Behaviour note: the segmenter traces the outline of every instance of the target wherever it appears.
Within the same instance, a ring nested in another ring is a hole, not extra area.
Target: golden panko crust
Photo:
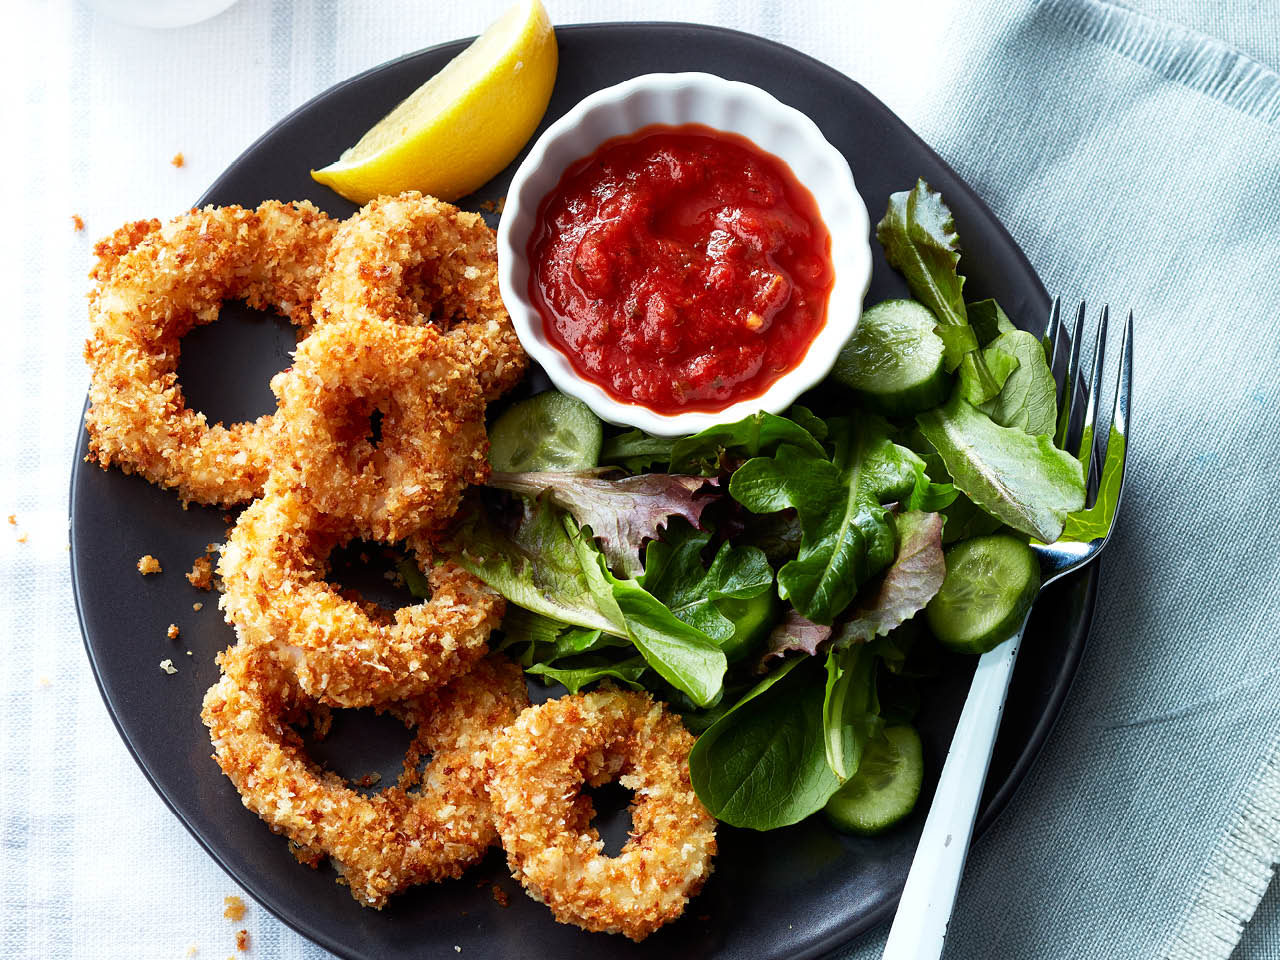
[[[292,725],[305,722],[318,707],[290,679],[287,672],[260,650],[241,643],[219,657],[224,674],[206,694],[201,718],[210,730],[215,759],[240,792],[243,802],[273,829],[289,838],[299,859],[313,865],[327,855],[359,903],[380,909],[391,895],[409,886],[459,876],[497,840],[483,783],[485,761],[492,738],[529,703],[520,668],[502,659],[486,659],[442,690],[399,704],[393,711],[417,731],[399,784],[371,796],[361,794],[332,772],[323,771],[306,756],[301,737]],[[429,754],[432,760],[419,773],[416,762]]]
[[[400,195],[377,198],[340,226],[329,252],[327,273],[320,285],[314,311],[317,322],[381,318],[439,331],[459,360],[474,369],[487,401],[496,399],[521,380],[528,362],[501,298],[497,277],[497,255],[494,235],[478,214],[463,211],[433,197],[409,191]]]
[[[456,512],[462,493],[469,484],[483,483],[489,473],[485,402],[473,373],[443,349],[438,335],[428,329],[373,319],[362,322],[340,321],[321,326],[300,345],[291,368],[273,378],[271,385],[278,399],[276,469],[289,472],[300,495],[323,513],[347,520],[366,537],[393,543],[422,528],[439,526]],[[371,432],[371,415],[380,412],[380,437],[375,444]]]
[[[232,207],[198,209],[164,224],[151,220],[127,224],[95,247],[99,259],[90,276],[98,282],[89,297],[90,336],[83,351],[91,372],[90,409],[86,415],[90,456],[105,468],[114,463],[128,473],[138,473],[157,485],[176,489],[184,501],[226,505],[239,504],[258,495],[268,472],[270,416],[230,426],[210,425],[203,414],[187,408],[177,375],[181,339],[192,327],[216,320],[222,301],[239,298],[258,309],[274,308],[297,324],[309,324],[311,305],[336,224],[310,203],[284,204],[270,200],[254,210]]]
[[[694,741],[676,716],[643,693],[605,689],[566,697],[527,709],[493,744],[487,781],[497,826],[512,872],[533,897],[548,904],[557,920],[593,931],[621,933],[637,942],[679,915],[709,876],[716,848],[715,821],[698,799],[690,783],[687,758]],[[598,833],[590,826],[591,804],[580,792],[584,784],[597,785],[616,779],[634,792],[632,836],[617,857],[605,857]]]
[[[294,491],[271,480],[264,496],[242,512],[221,555],[218,572],[224,586],[220,606],[242,642],[268,648],[293,674],[305,693],[333,707],[360,707],[402,700],[440,686],[466,671],[487,651],[487,639],[504,614],[503,599],[465,570],[448,561],[431,568],[426,547],[416,552],[432,592],[430,600],[398,609],[392,617],[380,617],[367,605],[345,598],[326,578],[328,554],[351,538],[350,530],[308,507]]]

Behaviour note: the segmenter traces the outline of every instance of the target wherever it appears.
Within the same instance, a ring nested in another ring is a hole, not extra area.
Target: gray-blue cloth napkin
[[[1048,0],[974,6],[946,62],[921,65],[938,73],[936,107],[913,119],[919,131],[985,199],[1023,247],[1051,293],[1136,312],[1136,351],[1130,469],[1117,540],[1104,558],[1098,606],[1088,649],[1058,725],[1017,797],[971,856],[944,955],[949,958],[1224,958],[1230,955],[1280,860],[1280,255],[1280,75],[1224,43],[1133,10],[1090,0]],[[850,959],[879,956],[883,930],[842,953]]]

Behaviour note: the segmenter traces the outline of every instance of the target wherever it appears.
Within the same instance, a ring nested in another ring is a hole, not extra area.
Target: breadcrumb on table
[[[236,935],[236,947],[239,952],[247,952],[249,943],[249,935],[247,929],[240,929]]]
[[[183,152],[177,152],[170,162],[176,168],[180,168],[184,166],[185,162],[185,158]]]
[[[206,591],[211,589],[213,566],[211,561],[207,555],[195,558],[191,571],[185,574],[186,578],[193,587]]]
[[[166,634],[170,640],[175,640],[179,637],[180,631],[176,624],[171,623],[168,627]]]
[[[203,607],[203,603],[199,602],[194,602],[192,606],[193,611],[199,612]]]
[[[7,518],[8,524],[16,526],[17,523],[16,514],[10,514]]]
[[[73,223],[74,230],[78,232],[85,230],[85,224],[82,218],[77,214],[73,214],[71,218]]]
[[[162,572],[162,568],[160,562],[153,556],[148,554],[141,557],[137,562],[137,570],[144,576]]]
[[[160,662],[159,667],[164,673],[171,675],[176,674],[177,670],[173,663],[172,659],[165,659]]]
[[[17,538],[17,543],[24,544],[28,542],[29,537],[28,533],[24,532]]]
[[[223,916],[228,919],[237,922],[242,919],[245,913],[245,905],[243,900],[238,896],[234,895],[224,896],[224,909]]]

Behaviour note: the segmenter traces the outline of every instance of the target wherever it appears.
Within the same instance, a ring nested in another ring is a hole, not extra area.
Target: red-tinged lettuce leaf
[[[911,511],[896,517],[898,545],[896,558],[883,577],[863,590],[856,602],[853,616],[841,625],[837,638],[837,645],[864,643],[888,633],[924,608],[941,587],[945,574],[945,565],[941,539],[944,521],[940,514]]]
[[[1082,467],[1075,458],[1057,448],[1048,436],[1033,437],[1016,428],[1001,427],[955,392],[946,405],[916,416],[921,432],[942,458],[955,486],[983,510],[1017,530],[1049,544],[1061,536],[1068,515],[1085,507],[1085,488]]]
[[[570,513],[580,526],[589,526],[614,571],[626,578],[638,576],[643,568],[639,554],[645,542],[657,538],[660,530],[674,516],[681,516],[694,527],[699,529],[701,513],[718,494],[708,491],[706,478],[673,474],[647,474],[611,480],[601,478],[596,471],[567,472],[492,473],[488,485],[532,498],[545,494],[555,504]]]
[[[832,627],[813,623],[802,616],[793,608],[789,608],[782,622],[773,628],[767,640],[767,649],[760,662],[760,670],[766,669],[770,658],[783,657],[790,652],[802,652],[810,656],[817,655],[820,645],[832,636]]]

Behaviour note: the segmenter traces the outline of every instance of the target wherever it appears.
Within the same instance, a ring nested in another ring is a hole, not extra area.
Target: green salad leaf
[[[794,507],[802,527],[802,543],[798,556],[782,566],[778,573],[779,593],[806,618],[818,624],[829,624],[852,600],[859,587],[892,561],[894,549],[892,518],[884,503],[904,498],[916,488],[915,455],[889,441],[887,424],[873,417],[856,420],[836,419],[828,423],[835,450],[830,460],[805,449],[783,445],[774,457],[757,457],[740,466],[730,479],[730,495],[753,513],[771,513]]]
[[[1000,426],[1015,427],[1033,436],[1054,434],[1057,420],[1056,386],[1041,343],[1034,335],[1021,330],[1000,333],[984,351],[984,356],[995,350],[1016,358],[1018,362],[997,396],[979,405],[980,409]]]
[[[1001,334],[1018,330],[993,298],[966,304],[967,318],[977,337],[979,345],[985,347]]]
[[[964,278],[957,269],[960,256],[959,241],[952,214],[939,193],[931,189],[921,178],[912,190],[892,194],[884,217],[877,226],[876,235],[891,266],[902,272],[914,297],[929,307],[939,322],[936,332],[943,339],[945,364],[949,372],[960,368],[961,387],[972,402],[985,402],[997,394],[1013,367],[1005,360],[992,370],[978,351],[979,340],[969,322],[963,295]]]
[[[942,458],[955,486],[984,510],[1019,531],[1047,543],[1060,537],[1068,514],[1084,507],[1085,487],[1079,461],[1055,447],[1048,436],[1033,437],[1016,428],[1002,427],[955,393],[946,405],[916,416],[921,431]]]
[[[647,547],[644,574],[637,580],[645,589],[664,602],[675,616],[700,630],[720,645],[734,635],[735,624],[715,602],[728,599],[746,600],[758,596],[773,587],[774,573],[761,549],[749,546],[733,546],[727,541],[723,542],[708,568],[703,567],[702,554],[710,541],[711,532],[697,532],[685,523],[671,527],[663,540],[652,540]]]
[[[663,679],[685,694],[698,706],[709,706],[720,693],[728,663],[723,650],[704,632],[676,617],[668,607],[633,579],[621,579],[613,575],[603,555],[590,539],[590,531],[584,528],[573,538],[579,559],[599,605],[609,613],[616,612],[626,636],[649,664]]]
[[[858,596],[852,616],[840,624],[836,641],[837,646],[868,642],[878,636],[883,636],[924,609],[941,587],[946,570],[942,546],[943,519],[940,514],[911,511],[896,516],[898,544],[894,561],[879,581],[868,585]]]
[[[522,503],[523,513],[513,530],[505,530],[478,503],[465,511],[448,544],[458,563],[512,603],[561,623],[625,635],[625,628],[616,609],[602,610],[594,584],[580,562],[574,540],[565,527],[561,513],[545,495]]]
[[[811,656],[784,661],[714,723],[696,741],[689,758],[690,777],[696,793],[713,816],[731,825],[758,830],[768,830],[794,823],[821,809],[841,783],[827,763],[824,726],[825,678],[821,663]]]
[[[670,470],[674,473],[699,473],[712,476],[719,471],[721,455],[731,450],[745,458],[758,456],[771,452],[786,443],[817,456],[825,456],[821,442],[813,433],[791,420],[761,410],[734,423],[714,425],[696,434],[678,439],[672,449]]]
[[[656,465],[670,463],[674,438],[654,437],[635,428],[604,440],[599,460],[600,464],[615,464],[633,473],[639,473]]]
[[[601,478],[596,471],[566,472],[492,473],[488,486],[530,497],[547,495],[552,502],[572,515],[580,526],[588,526],[599,540],[612,568],[629,577],[641,572],[640,551],[644,543],[657,537],[662,526],[675,516],[683,517],[695,527],[700,526],[700,515],[715,496],[701,494],[708,482],[702,477],[652,473],[610,480]]]
[[[550,680],[563,684],[571,694],[576,694],[586,685],[605,679],[617,680],[634,689],[643,689],[639,680],[649,666],[642,657],[637,656],[617,662],[567,667],[558,667],[543,663],[538,663],[526,668],[526,672],[542,676]]]
[[[1062,539],[1085,542],[1105,537],[1110,529],[1119,501],[1124,462],[1125,437],[1112,427],[1109,434],[1107,450],[1100,477],[1095,506],[1069,514],[1062,535]],[[1090,446],[1087,442],[1082,448],[1087,451]]]
[[[826,759],[831,770],[842,783],[857,772],[865,743],[878,732],[881,726],[876,691],[876,654],[870,646],[860,644],[829,651],[826,662],[826,680],[822,710]]]

